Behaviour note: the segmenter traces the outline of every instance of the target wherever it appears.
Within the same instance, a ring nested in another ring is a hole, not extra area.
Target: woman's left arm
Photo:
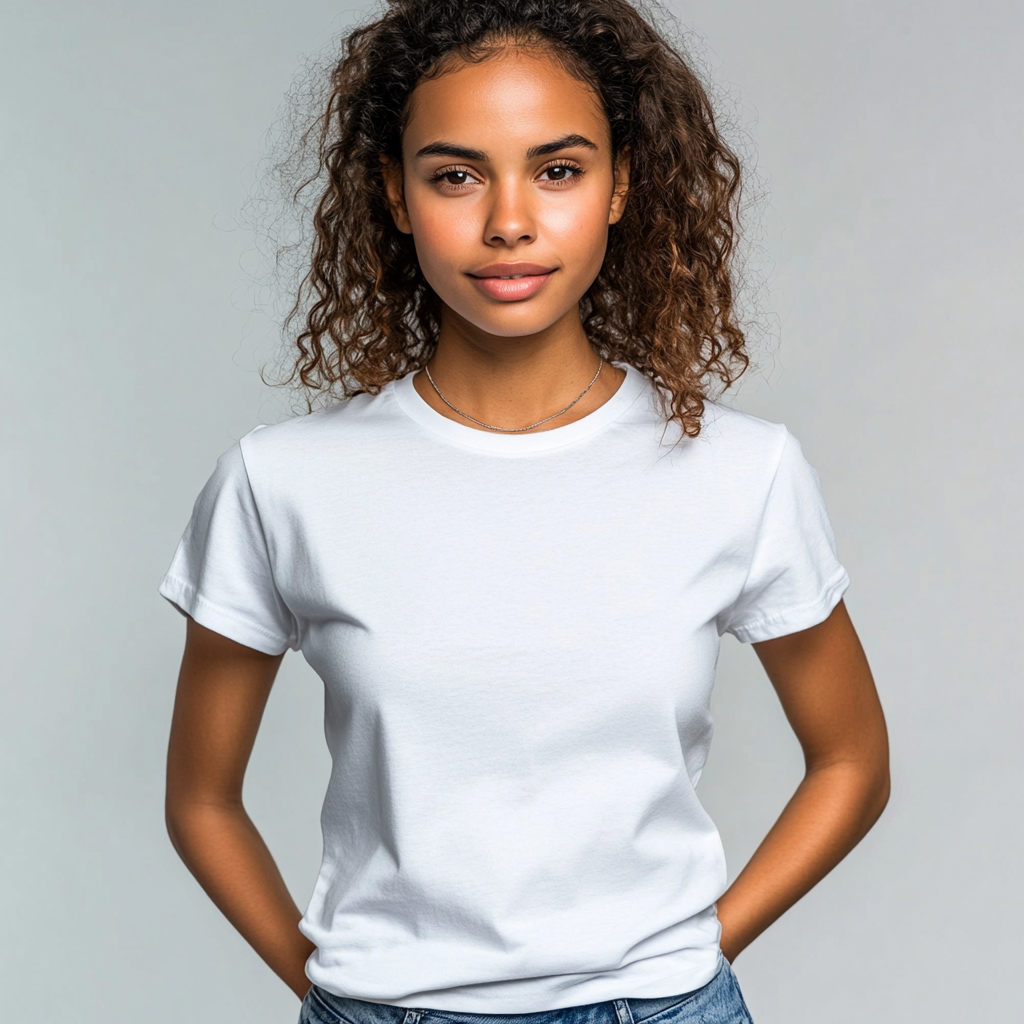
[[[717,903],[723,953],[730,961],[836,866],[876,822],[887,802],[889,793],[889,760],[886,724],[868,663],[844,604],[840,602],[827,619],[813,628],[753,645],[780,699],[786,715],[803,750],[806,768],[803,780],[779,818],[737,878]]]

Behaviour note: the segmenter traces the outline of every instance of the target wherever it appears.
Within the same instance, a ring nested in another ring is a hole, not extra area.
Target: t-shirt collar
[[[648,379],[631,365],[615,363],[626,375],[615,393],[593,412],[567,425],[533,433],[515,434],[496,433],[461,424],[437,412],[416,391],[413,381],[414,371],[390,384],[396,401],[404,413],[422,427],[450,442],[484,451],[509,455],[532,454],[564,446],[588,437],[620,417],[651,387]]]

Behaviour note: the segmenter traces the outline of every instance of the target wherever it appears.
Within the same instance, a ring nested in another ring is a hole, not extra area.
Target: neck
[[[512,337],[488,335],[445,307],[436,352],[430,362],[431,375],[446,399],[463,412],[484,423],[507,429],[523,427],[558,412],[575,400],[593,379],[600,363],[583,330],[576,309],[538,334]],[[614,394],[624,376],[622,371],[606,365],[591,389],[569,411],[535,428],[539,431],[566,425],[593,411]],[[438,412],[465,425],[481,428],[446,405],[422,373],[413,381],[419,394]]]

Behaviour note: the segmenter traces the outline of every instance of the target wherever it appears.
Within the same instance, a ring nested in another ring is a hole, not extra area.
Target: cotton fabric
[[[705,986],[720,967],[715,902],[726,886],[725,861],[719,835],[694,792],[712,741],[709,702],[722,633],[758,642],[810,627],[826,618],[848,585],[814,472],[786,428],[710,403],[700,437],[690,440],[666,423],[655,389],[640,372],[626,367],[626,378],[610,401],[573,424],[533,434],[500,436],[441,417],[417,394],[412,375],[324,411],[254,430],[223,455],[198,499],[160,593],[212,631],[269,654],[299,649],[326,684],[325,730],[334,765],[323,809],[324,863],[300,928],[318,947],[306,966],[310,979],[327,992],[360,1000],[473,1013],[527,1013],[618,999],[661,997]]]

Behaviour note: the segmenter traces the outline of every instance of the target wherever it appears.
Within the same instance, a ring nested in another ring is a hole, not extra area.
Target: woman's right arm
[[[267,655],[215,633],[189,618],[172,722],[167,765],[166,818],[170,840],[188,868],[221,911],[283,981],[302,999],[310,986],[303,967],[314,946],[297,928],[301,916],[265,843],[241,803],[243,780],[261,718],[282,657]]]

